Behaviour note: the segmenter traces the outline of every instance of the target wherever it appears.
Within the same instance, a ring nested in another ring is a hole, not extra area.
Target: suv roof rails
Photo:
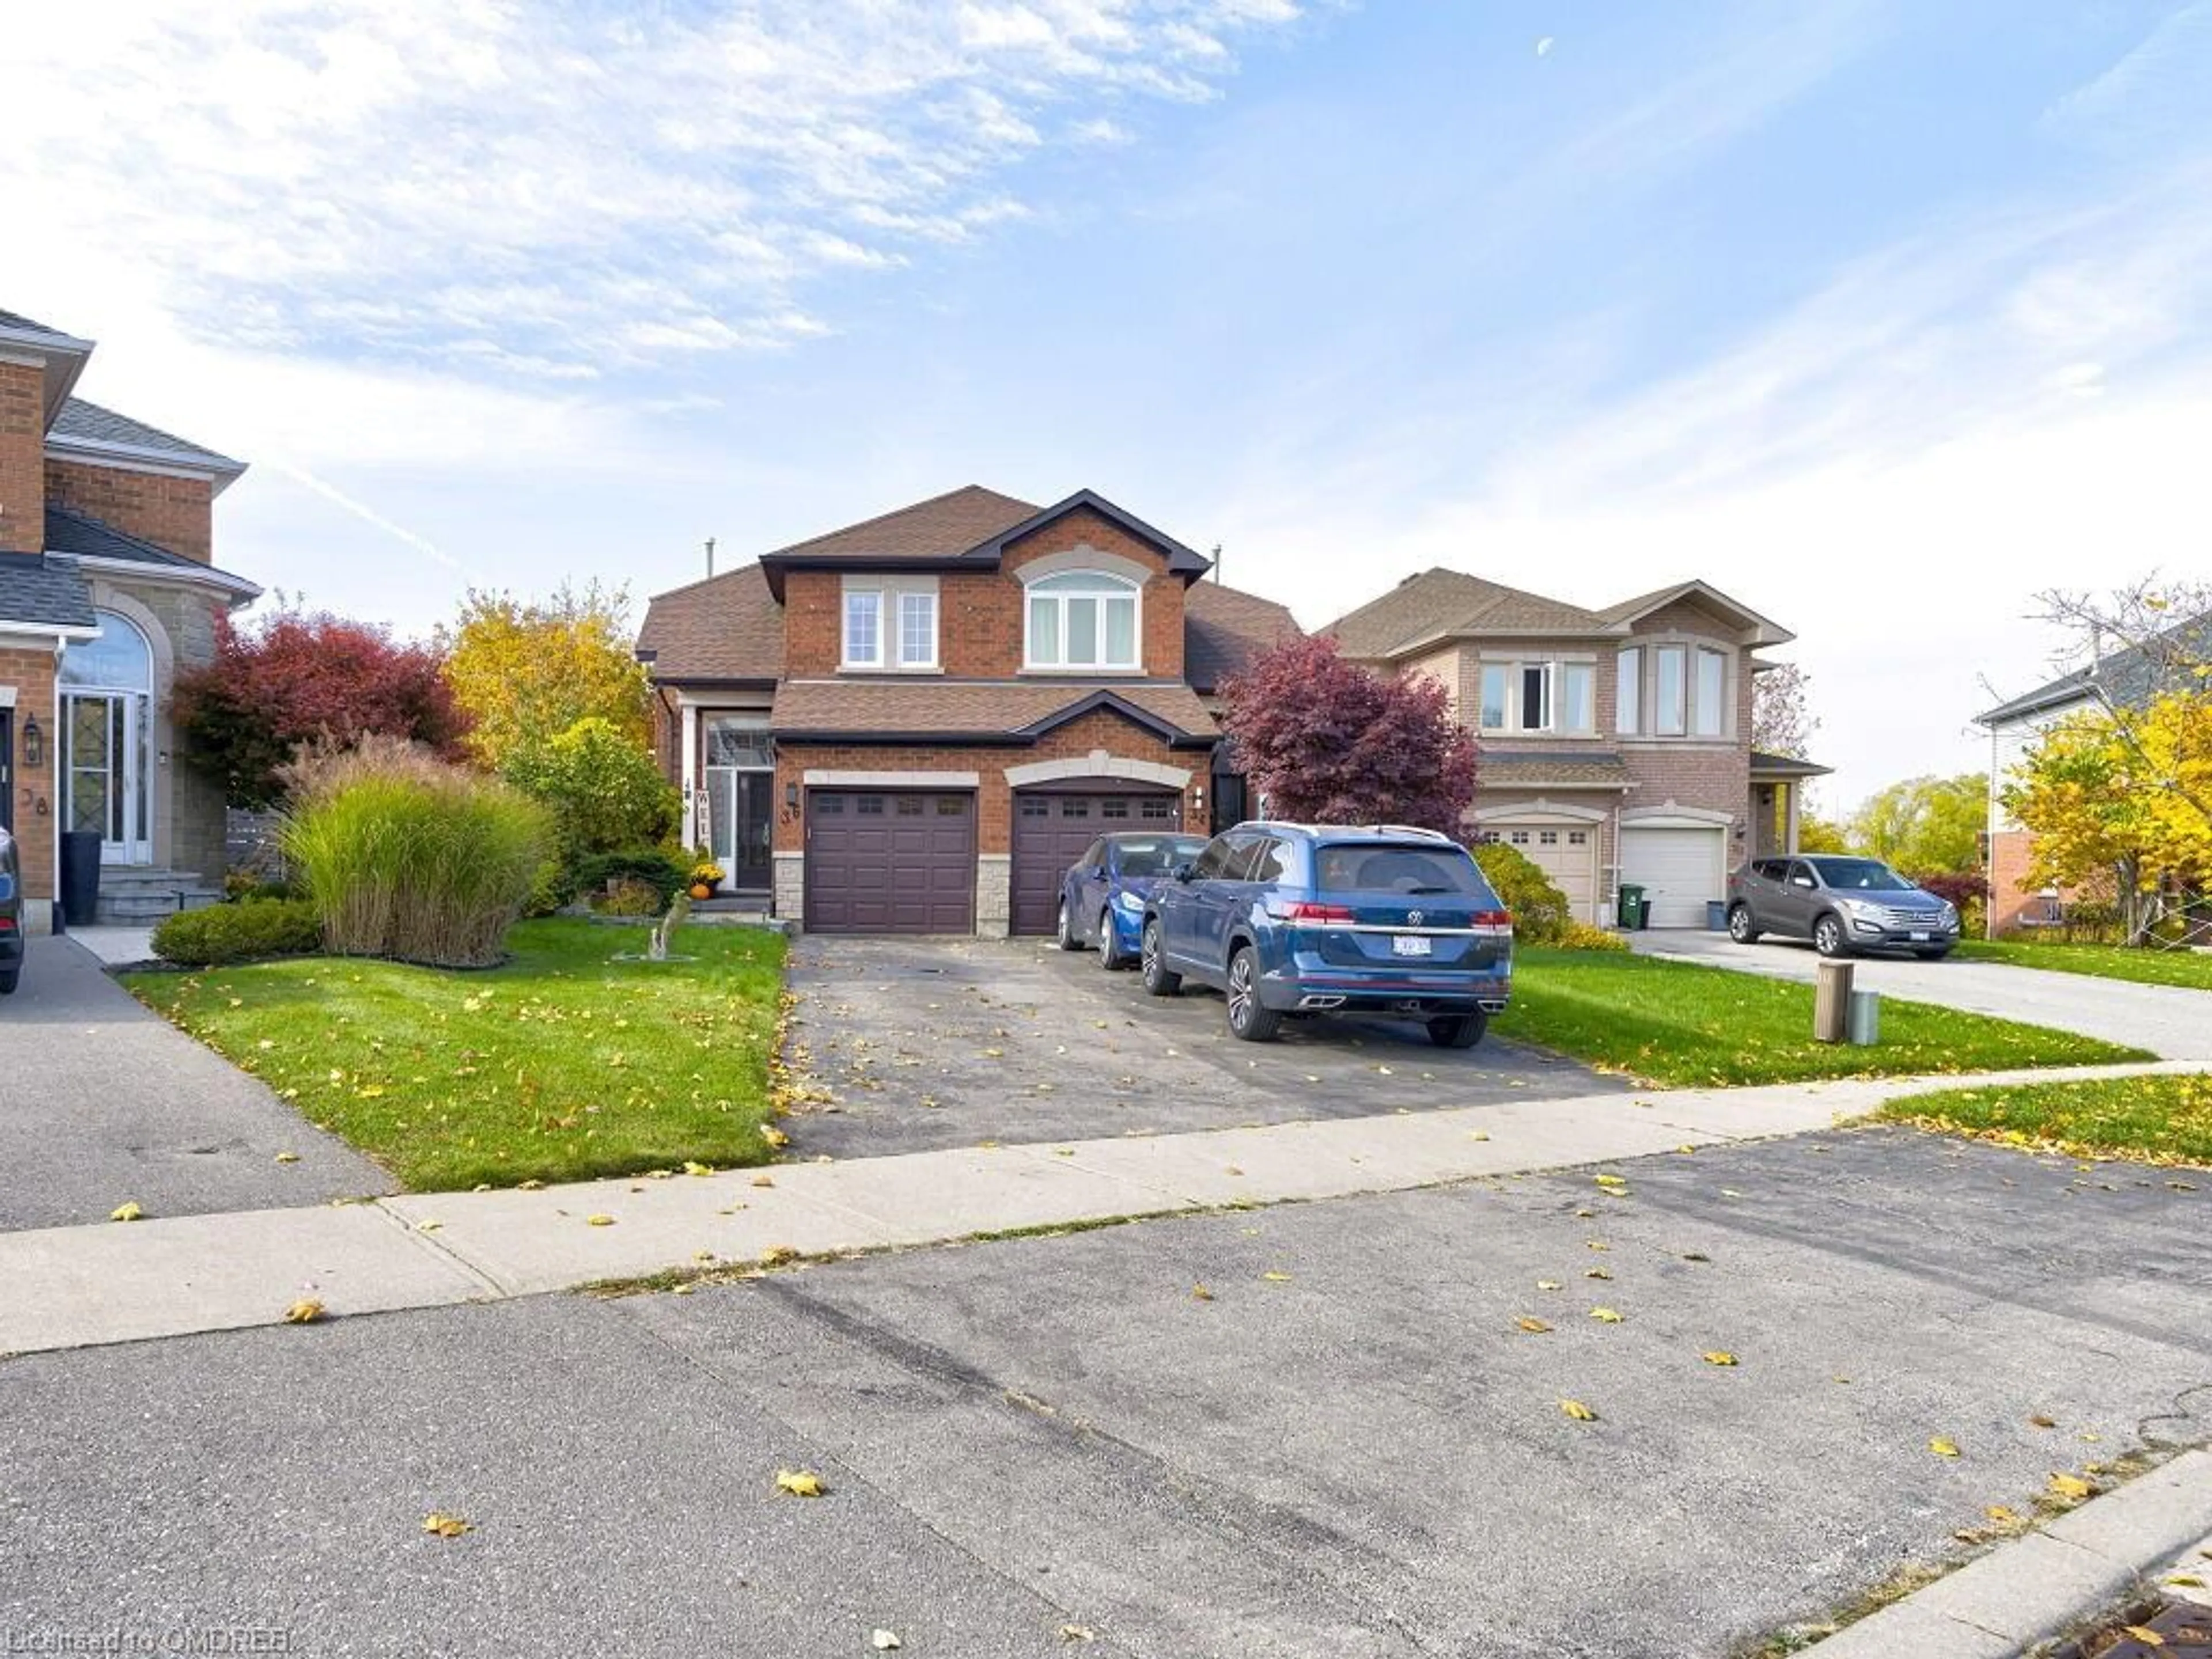
[[[1441,832],[1420,827],[1389,823],[1369,826],[1378,832],[1449,842],[1452,838]]]

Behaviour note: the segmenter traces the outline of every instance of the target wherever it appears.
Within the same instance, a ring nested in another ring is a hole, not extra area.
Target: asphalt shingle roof
[[[2178,679],[2140,647],[2128,647],[2055,679],[2033,691],[2010,700],[1977,716],[1978,725],[1993,726],[2087,698],[2098,686],[2116,703],[2126,708],[2148,702],[2161,690],[2160,679]],[[2182,656],[2195,660],[2212,656],[2212,612],[2179,623],[2157,638],[2162,657]],[[2193,676],[2183,690],[2196,684]]]
[[[778,690],[771,713],[771,729],[776,732],[886,733],[975,738],[1025,735],[1060,714],[1105,695],[1124,701],[1189,738],[1213,738],[1219,729],[1196,696],[1186,686],[1174,684],[953,682],[890,678],[878,680],[788,681]]]
[[[1482,754],[1477,763],[1478,787],[1485,791],[1504,788],[1567,786],[1626,788],[1633,781],[1620,755],[1614,754],[1520,752],[1509,754]]]
[[[1399,586],[1324,629],[1336,637],[1344,655],[1358,659],[1386,659],[1423,640],[1478,631],[1525,633],[1544,631],[1571,635],[1608,631],[1607,618],[1581,607],[1445,568],[1436,568],[1406,579]]]
[[[196,570],[207,568],[167,548],[119,530],[91,515],[50,503],[45,508],[45,543],[46,550],[76,556],[127,560],[152,564],[181,566]]]
[[[245,464],[80,398],[71,397],[64,402],[50,430],[53,437],[121,446],[170,454],[182,462],[220,471],[243,471]]]
[[[1038,507],[974,484],[927,500],[781,548],[765,556],[772,559],[847,558],[949,558],[963,554],[1036,514]]]
[[[89,589],[83,578],[73,570],[58,568],[40,556],[0,555],[0,620],[45,626],[90,628],[96,625]]]
[[[70,336],[48,325],[12,312],[0,309],[0,327],[13,331],[41,334],[52,337],[55,341],[76,343]]]
[[[653,597],[649,602],[637,642],[640,652],[653,652],[652,674],[660,681],[725,680],[776,681],[783,676],[784,611],[769,591],[763,568],[756,562]]]
[[[1221,680],[1243,670],[1253,658],[1284,640],[1297,636],[1301,631],[1287,608],[1272,600],[1208,580],[1192,583],[1185,591],[1185,678],[1194,690],[1206,693],[1217,690]]]

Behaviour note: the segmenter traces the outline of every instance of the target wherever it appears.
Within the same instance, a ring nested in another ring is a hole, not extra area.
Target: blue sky
[[[2204,442],[2212,408],[2212,3],[1814,1],[1690,7],[1626,0],[972,0],[544,6],[481,0],[247,0],[180,21],[154,0],[124,0],[11,26],[11,142],[0,162],[12,236],[0,252],[0,303],[103,342],[83,392],[256,463],[222,507],[222,562],[318,605],[419,630],[447,616],[468,584],[532,591],[596,574],[646,593],[697,575],[709,534],[726,562],[969,481],[1047,501],[1089,485],[1200,547],[1224,544],[1228,579],[1284,599],[1311,625],[1434,563],[1594,603],[1700,575],[1799,633],[1840,805],[1902,775],[1975,766],[1974,708],[2043,678],[2058,641],[2021,619],[2038,587],[2211,569]]]

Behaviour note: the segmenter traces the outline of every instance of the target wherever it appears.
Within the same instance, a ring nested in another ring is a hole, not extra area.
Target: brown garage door
[[[1049,934],[1055,930],[1061,878],[1099,835],[1121,831],[1179,830],[1181,799],[1174,793],[1125,789],[1109,793],[1025,791],[1016,793],[1012,876],[1012,931],[1022,934]]]
[[[970,933],[974,929],[975,797],[966,792],[812,790],[807,799],[805,927],[812,932],[874,933]]]

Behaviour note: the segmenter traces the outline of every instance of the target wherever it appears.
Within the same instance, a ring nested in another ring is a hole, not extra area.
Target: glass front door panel
[[[145,745],[148,722],[145,696],[126,693],[76,693],[65,697],[63,723],[65,752],[63,767],[64,828],[100,836],[102,858],[105,863],[143,863],[150,860],[149,777]]]
[[[71,831],[98,833],[109,841],[109,814],[115,803],[111,777],[118,758],[111,737],[111,699],[95,697],[70,697],[67,725],[69,801],[65,823]]]

